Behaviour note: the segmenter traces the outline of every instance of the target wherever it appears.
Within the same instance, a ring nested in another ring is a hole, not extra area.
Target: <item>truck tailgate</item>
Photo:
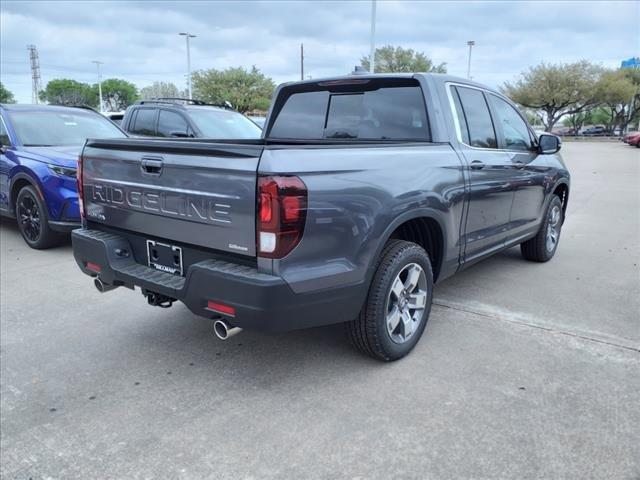
[[[89,140],[82,153],[83,197],[87,220],[160,238],[254,257],[256,253],[255,241],[256,171],[263,147],[255,142],[239,143],[196,142],[188,140],[125,139],[121,140]]]

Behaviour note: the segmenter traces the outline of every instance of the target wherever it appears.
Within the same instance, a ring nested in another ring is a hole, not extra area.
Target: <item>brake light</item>
[[[282,258],[292,251],[301,240],[306,219],[307,203],[307,187],[298,176],[260,176],[258,180],[257,239],[257,248],[259,256],[271,258]]]
[[[83,164],[82,155],[79,155],[77,163],[77,182],[78,198],[79,208],[81,219],[85,218],[84,204],[83,195]]]

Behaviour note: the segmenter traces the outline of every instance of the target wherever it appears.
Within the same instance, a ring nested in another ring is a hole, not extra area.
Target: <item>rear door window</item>
[[[270,138],[303,139],[330,139],[347,140],[351,139],[374,140],[403,140],[430,141],[430,135],[424,98],[420,87],[416,80],[405,79],[396,86],[365,85],[361,87],[341,88],[294,93],[289,96],[278,113],[269,133]]]
[[[177,136],[188,136],[188,125],[186,119],[179,113],[168,110],[160,110],[158,122],[158,135],[166,137]]]
[[[483,92],[477,89],[462,87],[456,87],[462,107],[468,133],[469,145],[478,148],[497,148],[496,134],[490,113],[488,105]]]
[[[145,108],[138,109],[134,120],[134,124],[130,131],[133,134],[149,136],[156,136],[156,127],[157,109]]]

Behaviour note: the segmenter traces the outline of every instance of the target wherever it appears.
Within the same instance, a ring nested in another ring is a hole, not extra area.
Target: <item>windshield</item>
[[[9,113],[12,124],[19,141],[24,146],[53,146],[82,145],[89,138],[122,138],[127,136],[108,120],[97,114],[81,111],[77,112],[55,111],[14,111]]]
[[[194,109],[189,110],[190,115],[192,120],[201,132],[202,136],[206,138],[217,139],[257,139],[261,137],[262,130],[254,123],[244,116],[236,112],[230,111],[207,109]]]

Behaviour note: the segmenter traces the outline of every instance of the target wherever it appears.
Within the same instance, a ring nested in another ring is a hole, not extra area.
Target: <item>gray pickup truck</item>
[[[215,333],[224,339],[244,329],[283,331],[344,322],[351,342],[364,353],[388,362],[405,356],[419,341],[429,317],[434,284],[492,254],[519,244],[524,258],[542,263],[554,257],[569,196],[569,174],[559,155],[560,140],[552,135],[536,135],[512,103],[500,93],[468,80],[433,74],[371,75],[367,74],[283,84],[276,90],[261,140],[146,139],[88,140],[79,161],[79,191],[83,206],[83,228],[72,232],[74,254],[81,271],[93,277],[99,291],[138,286],[150,304],[166,308],[179,299],[195,314],[213,319]]]

